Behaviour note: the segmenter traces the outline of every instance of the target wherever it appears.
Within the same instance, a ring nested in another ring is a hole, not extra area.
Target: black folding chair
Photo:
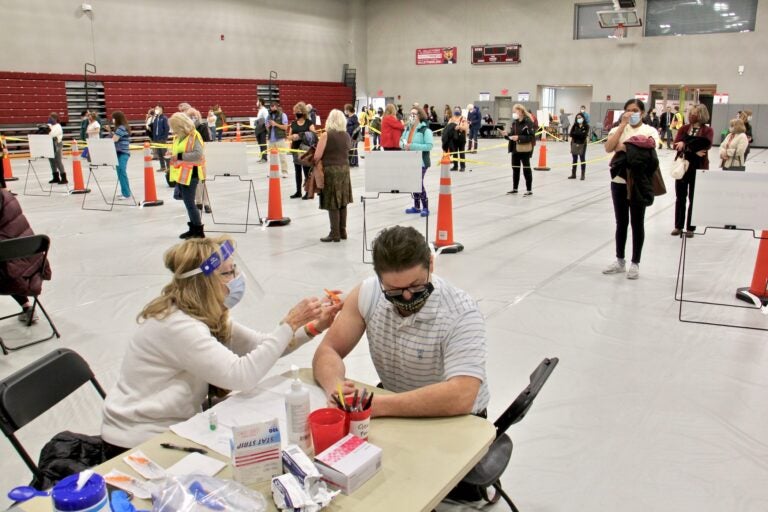
[[[47,262],[47,256],[50,245],[50,238],[45,235],[35,235],[0,241],[0,264],[19,259],[32,258],[39,255],[38,259],[39,263],[34,270],[29,278],[39,275],[41,279]],[[60,335],[55,325],[39,300],[39,296],[35,296],[27,324],[29,327],[33,322],[35,311],[39,308],[51,327],[51,334],[46,337],[13,347],[7,346],[0,337],[0,348],[4,355],[8,355],[9,351],[14,351],[49,340]],[[22,315],[22,312],[0,317],[0,321]]]
[[[86,361],[74,351],[67,349],[57,349],[6,378],[0,381],[0,429],[38,480],[43,478],[36,464],[15,436],[16,432],[48,410],[86,383],[90,381],[103,400],[106,395]]]
[[[510,460],[513,447],[512,441],[505,432],[512,425],[523,419],[526,415],[536,397],[559,361],[559,358],[547,358],[542,361],[530,376],[530,383],[494,423],[497,432],[495,441],[491,445],[488,452],[480,461],[464,478],[461,483],[479,488],[483,499],[491,503],[497,502],[500,496],[508,504],[512,511],[519,512],[509,496],[502,490],[500,479]],[[489,498],[486,490],[492,486],[495,490],[494,498]]]

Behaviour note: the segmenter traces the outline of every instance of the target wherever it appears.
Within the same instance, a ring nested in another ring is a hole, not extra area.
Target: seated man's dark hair
[[[424,268],[429,269],[431,252],[423,235],[412,227],[394,226],[382,230],[373,241],[373,263],[375,272],[379,275],[388,272],[396,272],[410,269],[421,264]]]

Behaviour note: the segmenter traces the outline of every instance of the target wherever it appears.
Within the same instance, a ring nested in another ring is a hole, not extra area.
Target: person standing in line
[[[447,124],[452,116],[452,112],[451,108],[447,103],[444,108],[443,123],[443,124]]]
[[[564,108],[560,109],[559,121],[561,129],[562,136],[564,141],[567,142],[569,137],[570,125],[570,121],[568,115],[564,112]]]
[[[476,153],[478,148],[478,136],[482,120],[480,108],[472,104],[468,104],[467,109],[467,119],[469,127],[467,153]]]
[[[363,139],[365,137],[369,119],[368,120],[367,107],[363,106],[358,116],[358,120],[360,125],[360,139]]]
[[[349,154],[352,145],[352,141],[347,132],[347,119],[344,113],[337,109],[333,109],[329,114],[326,120],[325,131],[321,136],[318,142],[314,157],[315,163],[322,163],[323,177],[323,184],[320,194],[320,208],[328,211],[330,227],[328,236],[321,238],[321,242],[337,242],[347,239],[347,205],[353,201],[350,175]]]
[[[212,141],[216,140],[217,132],[216,125],[217,117],[212,107],[208,112],[206,120],[208,128],[210,135],[210,140]]]
[[[580,108],[580,112],[583,116],[587,124],[590,124],[590,116],[586,109],[585,105],[581,105]]]
[[[382,120],[382,131],[381,146],[384,151],[399,151],[400,149],[399,142],[404,130],[404,125],[398,118],[396,114],[397,112],[396,107],[391,103],[386,106]]]
[[[462,116],[462,112],[460,106],[454,106],[453,115],[450,119],[444,130],[444,134],[448,139],[447,151],[451,153],[452,158],[459,161],[454,161],[450,170],[464,172],[466,168],[465,156],[465,151],[469,129],[469,125],[467,119]]]
[[[226,128],[227,121],[226,116],[218,104],[213,107],[214,113],[216,117],[216,141],[221,142],[223,134]]]
[[[402,150],[409,151],[421,151],[422,155],[422,192],[412,194],[414,206],[405,210],[406,214],[419,214],[423,217],[429,216],[428,197],[424,185],[424,176],[431,165],[430,154],[433,144],[433,136],[432,132],[429,128],[427,115],[421,107],[413,107],[410,112],[407,125],[403,134],[400,140],[400,146]]]
[[[370,127],[372,142],[372,150],[380,150],[381,136],[382,125],[381,124],[384,110],[380,107],[373,117],[370,122]]]
[[[670,125],[672,132],[672,136],[673,140],[677,140],[677,133],[680,128],[684,125],[684,120],[683,115],[680,111],[680,107],[675,105],[672,124]]]
[[[680,236],[685,223],[685,235],[688,239],[693,237],[695,228],[691,224],[696,176],[697,169],[709,170],[708,150],[712,147],[714,133],[711,127],[707,125],[710,119],[708,110],[705,105],[700,104],[693,107],[689,114],[689,123],[681,127],[678,131],[674,146],[677,152],[682,154],[688,164],[688,168],[681,179],[675,181],[676,204],[675,209],[675,229],[671,232],[671,236]],[[686,217],[686,200],[688,204]]]
[[[643,101],[636,99],[630,99],[625,103],[624,112],[618,125],[612,128],[605,143],[606,153],[616,152],[611,161],[611,191],[616,223],[615,238],[616,260],[603,270],[603,274],[616,274],[626,272],[627,279],[639,279],[639,267],[644,241],[644,219],[646,206],[634,192],[630,198],[627,182],[628,177],[625,140],[635,137],[649,137],[653,139],[653,149],[657,146],[659,138],[658,132],[642,121],[645,108]],[[630,220],[632,229],[632,256],[630,268],[626,271],[625,248]]]
[[[89,124],[89,120],[88,116],[89,112],[86,110],[81,111],[81,118],[79,134],[79,141],[85,141],[87,138],[87,128]]]
[[[270,106],[269,120],[267,126],[269,130],[269,149],[277,148],[279,155],[279,159],[281,170],[281,174],[282,178],[288,178],[288,165],[287,156],[285,152],[288,148],[286,137],[288,129],[288,118],[281,108],[279,102],[273,101]]]
[[[575,115],[575,122],[570,131],[572,162],[572,171],[571,176],[567,179],[576,179],[576,172],[577,164],[580,158],[581,164],[581,175],[580,180],[585,180],[586,164],[585,157],[590,128],[581,112]]]
[[[345,104],[344,111],[347,118],[346,130],[352,141],[352,146],[349,157],[350,167],[358,167],[358,151],[357,147],[361,136],[362,129],[357,116],[354,111],[354,107],[350,104]]]
[[[179,190],[189,218],[188,230],[178,237],[182,239],[205,237],[200,211],[196,204],[196,192],[200,181],[205,181],[204,148],[204,143],[192,120],[186,115],[182,113],[175,113],[171,118],[169,123],[174,135],[171,145],[170,180],[175,183]]]
[[[744,163],[746,160],[750,152],[751,145],[753,142],[753,131],[751,123],[752,117],[752,110],[744,110],[739,114],[740,118],[744,124],[745,128],[745,133],[747,137],[749,144],[744,154]]]
[[[48,184],[67,184],[68,182],[62,158],[63,144],[63,131],[62,127],[59,123],[59,116],[56,112],[52,112],[49,116],[47,123],[50,128],[50,135],[52,139],[54,148],[54,158],[49,158],[49,162],[52,170],[52,178]]]
[[[294,166],[296,186],[296,192],[289,198],[302,198],[302,175],[305,182],[309,177],[311,167],[302,165],[298,158],[302,155],[296,151],[300,149],[302,144],[305,139],[305,133],[310,132],[315,133],[315,128],[308,118],[308,110],[305,102],[300,102],[293,106],[293,111],[295,119],[289,127],[288,138],[291,144]],[[308,199],[308,195],[304,193],[303,200]]]
[[[673,139],[672,132],[672,125],[674,118],[671,106],[667,106],[659,121],[660,139],[666,142],[667,149],[672,149],[672,143]],[[662,145],[661,140],[658,148],[661,149]]]
[[[113,126],[107,129],[112,132],[112,139],[115,145],[118,162],[116,170],[121,193],[117,196],[117,200],[132,200],[132,194],[127,173],[127,166],[130,155],[130,126],[123,112],[115,110],[112,114]]]
[[[745,153],[748,147],[749,142],[745,132],[746,130],[744,123],[741,119],[737,118],[730,121],[729,126],[729,134],[722,142],[719,149],[719,154],[721,161],[720,167],[726,170],[736,167],[744,169]]]
[[[512,154],[513,184],[513,189],[507,194],[517,194],[520,177],[520,170],[522,169],[526,186],[526,191],[523,196],[532,196],[532,174],[530,162],[535,142],[535,128],[534,121],[523,105],[519,104],[514,104],[513,111],[509,131],[503,131],[502,133],[508,140],[508,152]]]
[[[158,104],[154,110],[154,119],[151,126],[151,132],[150,136],[152,144],[157,145],[163,145],[167,144],[169,133],[169,128],[168,119],[165,115],[163,106]],[[160,170],[164,172],[169,172],[169,164],[165,156],[168,148],[162,147],[157,147],[153,150],[160,163]]]
[[[312,106],[314,105],[310,104],[307,104],[307,108],[308,112],[309,120],[312,125],[317,125],[317,109]]]
[[[254,130],[260,152],[260,162],[267,162],[267,127],[269,120],[269,112],[264,105],[264,102],[260,97],[257,101],[258,110],[255,129]]]

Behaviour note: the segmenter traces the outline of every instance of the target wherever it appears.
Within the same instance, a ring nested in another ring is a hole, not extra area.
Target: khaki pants
[[[283,176],[288,176],[288,165],[287,152],[279,150],[283,149],[287,149],[289,147],[288,143],[286,139],[282,139],[275,141],[269,141],[269,149],[277,148],[279,152],[279,156],[280,168]]]

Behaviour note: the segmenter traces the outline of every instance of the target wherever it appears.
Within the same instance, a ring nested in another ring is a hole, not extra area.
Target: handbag
[[[657,167],[653,174],[651,179],[652,183],[653,192],[654,196],[658,196],[666,194],[667,192],[666,188],[660,168],[657,165]]]
[[[577,143],[571,142],[571,154],[574,155],[580,155],[584,152],[586,144],[584,143]]]
[[[676,180],[682,179],[688,169],[689,163],[684,157],[682,153],[678,152],[671,166],[669,173],[672,178]]]
[[[533,150],[533,143],[531,142],[523,143],[517,142],[515,148],[515,152],[519,153],[523,153],[532,152]]]

